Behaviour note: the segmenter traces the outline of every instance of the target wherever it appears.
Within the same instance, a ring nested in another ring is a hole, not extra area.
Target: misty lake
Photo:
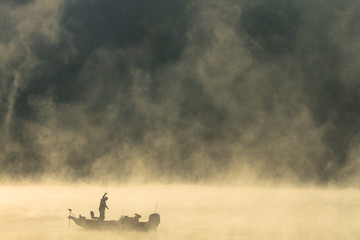
[[[283,188],[266,188],[203,186],[183,185],[144,185],[102,186],[75,185],[59,186],[43,185],[37,186],[0,186],[0,213],[1,219],[0,229],[1,239],[16,240],[69,239],[148,239],[152,240],[183,239],[358,239],[360,235],[360,195],[357,189]],[[75,215],[81,214],[89,218],[91,209],[98,215],[98,206],[100,198],[105,191],[110,195],[107,203],[110,209],[106,213],[106,219],[117,219],[122,215],[132,216],[137,213],[142,215],[141,221],[147,221],[149,214],[153,212],[157,202],[157,211],[161,216],[161,221],[157,232],[147,233],[138,233],[124,232],[118,233],[87,231],[80,228],[72,222],[68,229],[68,208],[72,208]]]

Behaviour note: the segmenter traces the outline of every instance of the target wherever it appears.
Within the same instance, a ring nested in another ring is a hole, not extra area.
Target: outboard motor
[[[149,215],[149,222],[148,220],[149,229],[151,229],[156,230],[156,229],[160,223],[160,215],[156,213],[152,213],[154,214]]]

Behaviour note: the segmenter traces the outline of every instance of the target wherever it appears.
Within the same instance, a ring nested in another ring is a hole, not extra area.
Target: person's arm
[[[108,194],[105,192],[102,198],[106,198],[104,197]]]
[[[109,209],[107,205],[105,203],[105,207],[108,209]]]

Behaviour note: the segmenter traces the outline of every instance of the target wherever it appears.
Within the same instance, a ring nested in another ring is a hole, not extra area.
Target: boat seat
[[[94,212],[92,211],[90,211],[91,219],[99,219],[99,217],[95,217],[94,214]]]

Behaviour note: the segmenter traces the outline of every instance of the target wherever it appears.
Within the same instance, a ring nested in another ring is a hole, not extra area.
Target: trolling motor
[[[69,217],[68,225],[69,230],[70,228],[70,220],[72,209],[68,209],[69,213],[68,219]]]

